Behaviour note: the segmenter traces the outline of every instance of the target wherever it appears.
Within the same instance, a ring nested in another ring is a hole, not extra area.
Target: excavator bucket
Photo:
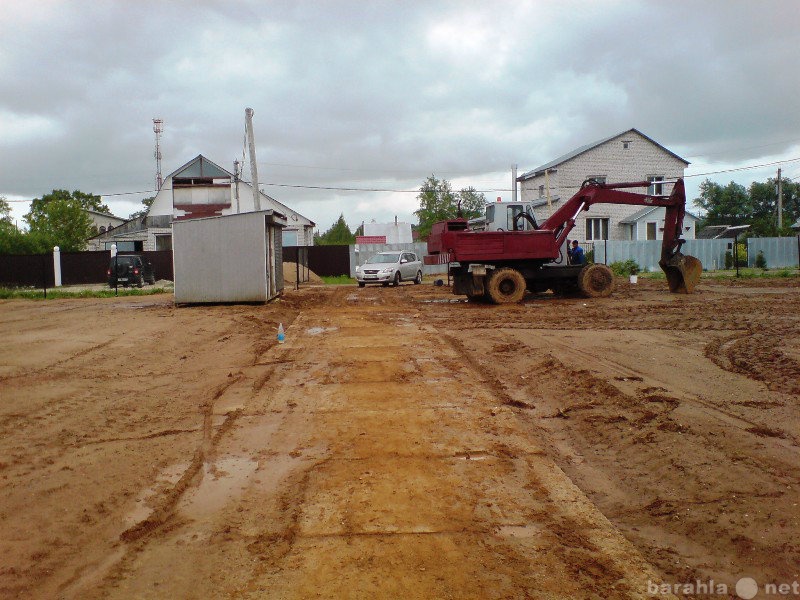
[[[692,256],[678,252],[669,259],[662,259],[659,263],[666,276],[671,293],[676,293],[691,294],[699,281],[702,273],[702,264],[700,260]]]

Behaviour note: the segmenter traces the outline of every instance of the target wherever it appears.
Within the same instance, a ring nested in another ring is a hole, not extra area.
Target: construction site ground
[[[0,598],[665,598],[667,585],[678,597],[705,596],[675,584],[709,580],[726,585],[731,598],[742,576],[764,584],[800,581],[800,279],[795,279],[703,280],[694,296],[669,295],[664,281],[619,282],[612,298],[590,300],[540,295],[509,307],[469,303],[430,283],[389,288],[308,285],[266,305],[174,307],[171,296],[0,302]],[[277,323],[286,326],[286,344],[276,344]]]

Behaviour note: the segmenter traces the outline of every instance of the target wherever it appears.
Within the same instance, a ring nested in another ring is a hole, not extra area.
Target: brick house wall
[[[567,200],[578,191],[582,182],[591,177],[605,177],[608,183],[643,180],[651,176],[660,176],[666,180],[683,177],[687,162],[674,155],[635,130],[629,130],[611,138],[548,169],[550,196],[554,200],[552,208],[541,206],[533,208],[538,222],[542,222],[558,208],[560,200]],[[631,226],[619,223],[642,207],[620,205],[598,204],[580,214],[570,237],[585,243],[587,239],[586,218],[608,218],[608,240],[631,240]],[[531,177],[520,181],[521,200],[536,203],[545,199],[539,189],[547,185],[544,173],[537,173]],[[665,184],[663,194],[671,193],[672,184]]]

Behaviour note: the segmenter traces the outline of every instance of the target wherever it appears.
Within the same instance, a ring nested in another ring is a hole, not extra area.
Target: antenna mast
[[[163,183],[161,163],[162,156],[160,149],[160,137],[163,130],[163,120],[158,118],[153,118],[153,130],[155,134],[155,149],[154,156],[156,160],[157,173],[156,174],[156,187],[159,192]]]

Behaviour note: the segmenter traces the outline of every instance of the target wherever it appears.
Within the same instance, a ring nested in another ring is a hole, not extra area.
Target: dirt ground
[[[432,285],[358,289],[354,286],[305,286],[266,306],[173,307],[171,296],[0,302],[0,596],[6,598],[666,598],[665,585],[712,580],[726,585],[732,598],[737,580],[750,576],[759,584],[800,582],[800,279],[703,281],[694,296],[671,296],[660,281],[622,282],[612,298],[591,300],[540,295],[514,306],[471,305]],[[286,326],[286,344],[275,344],[277,323]],[[680,589],[678,597],[705,597]]]

